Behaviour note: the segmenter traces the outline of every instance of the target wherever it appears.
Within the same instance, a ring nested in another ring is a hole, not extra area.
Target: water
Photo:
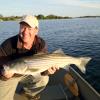
[[[100,62],[99,64],[100,60],[100,18],[77,18],[75,19],[71,19],[53,20],[40,20],[40,26],[39,35],[43,37],[46,41],[48,45],[48,48],[49,52],[50,52],[59,48],[62,48],[66,54],[72,55],[75,56],[88,56],[92,57],[92,59],[87,66],[86,74],[86,78],[91,85],[100,93]],[[18,22],[15,22],[9,21],[7,22],[0,22],[0,43],[2,43],[5,39],[18,33],[19,26]]]

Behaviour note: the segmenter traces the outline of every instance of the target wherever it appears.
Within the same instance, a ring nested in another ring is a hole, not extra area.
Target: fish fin
[[[64,51],[60,48],[56,50],[51,54],[60,54],[65,55]]]
[[[80,68],[79,68],[84,74],[86,72],[86,68],[85,68],[87,63],[93,58],[90,57],[82,57],[80,58],[81,60]]]

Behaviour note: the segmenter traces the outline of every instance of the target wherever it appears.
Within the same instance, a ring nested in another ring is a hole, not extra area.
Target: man
[[[6,64],[6,62],[16,59],[26,56],[30,56],[37,53],[42,52],[47,52],[46,47],[45,41],[40,37],[37,34],[39,29],[38,25],[38,21],[36,17],[34,16],[29,15],[24,17],[23,17],[21,21],[20,20],[20,25],[19,34],[10,38],[9,38],[2,43],[0,47],[0,80],[0,100],[13,100],[13,99],[15,92],[17,86],[20,81],[23,83],[24,87],[23,86],[24,91],[27,95],[34,96],[44,89],[48,82],[48,76],[49,74],[53,74],[60,68],[52,66],[47,70],[35,76],[25,76],[17,75],[14,73],[5,73],[2,66],[4,64]],[[25,80],[30,79],[30,81],[25,84],[22,80],[27,81]]]

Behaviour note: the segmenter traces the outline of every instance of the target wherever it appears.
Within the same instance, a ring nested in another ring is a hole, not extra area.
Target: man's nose
[[[23,30],[24,33],[27,33],[28,32],[28,28],[25,27]]]

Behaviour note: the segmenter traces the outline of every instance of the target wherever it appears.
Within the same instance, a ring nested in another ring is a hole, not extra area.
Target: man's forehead
[[[21,22],[20,25],[23,26],[30,27],[31,29],[31,26],[24,22]]]

